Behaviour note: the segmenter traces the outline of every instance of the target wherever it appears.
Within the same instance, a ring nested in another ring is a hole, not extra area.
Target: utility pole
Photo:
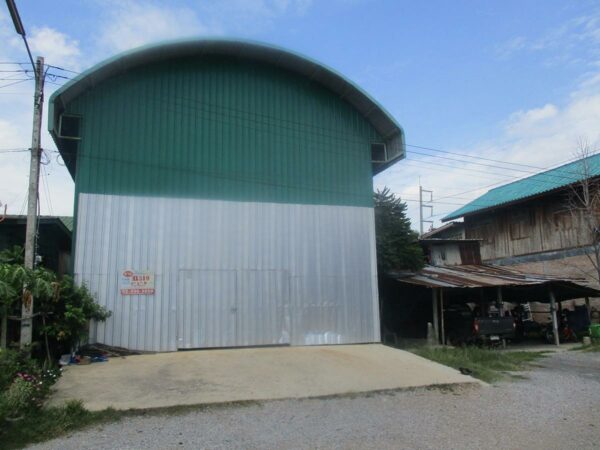
[[[433,220],[425,220],[432,217],[433,211],[433,205],[425,203],[431,203],[433,200],[433,191],[423,189],[421,185],[419,185],[419,215],[420,231],[420,235],[423,235],[424,231],[424,224],[428,224],[433,225]],[[425,208],[429,210],[429,216],[424,217],[424,212]],[[423,200],[423,194],[429,194],[429,200]]]
[[[38,196],[41,152],[41,128],[44,94],[44,57],[38,57],[36,63],[32,137],[28,195],[28,203],[24,261],[25,267],[29,269],[34,269],[35,265],[35,244],[37,232]],[[32,330],[33,298],[29,292],[23,296],[22,309],[20,341],[20,348],[27,348],[32,343]]]
[[[44,94],[44,57],[38,57],[36,63],[34,63],[20,16],[14,0],[6,0],[7,7],[14,25],[16,33],[22,37],[35,75],[35,84],[31,151],[31,155],[28,192],[28,204],[26,232],[24,264],[26,268],[33,269],[35,265],[35,243],[37,230],[38,196],[41,150],[41,128]],[[30,293],[24,291],[22,306],[20,343],[20,349],[27,349],[32,344],[32,328],[33,298]]]

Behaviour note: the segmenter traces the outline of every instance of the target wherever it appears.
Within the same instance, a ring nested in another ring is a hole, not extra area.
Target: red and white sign
[[[131,270],[125,270],[121,273],[120,282],[120,291],[121,295],[155,295],[154,278],[154,272],[138,272]]]

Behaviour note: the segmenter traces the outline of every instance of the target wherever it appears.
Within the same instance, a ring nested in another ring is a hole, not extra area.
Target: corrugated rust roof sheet
[[[588,172],[591,177],[600,176],[600,153],[534,175],[490,190],[488,192],[443,218],[442,222],[463,217],[470,214],[534,196],[570,185],[582,179],[583,173]],[[587,168],[582,168],[585,161]]]
[[[461,265],[459,266],[426,266],[416,274],[407,274],[397,273],[391,275],[400,282],[432,288],[473,288],[490,287],[540,285],[555,282],[565,282],[586,285],[586,280],[582,278],[572,278],[540,275],[526,274],[509,268],[487,265]]]

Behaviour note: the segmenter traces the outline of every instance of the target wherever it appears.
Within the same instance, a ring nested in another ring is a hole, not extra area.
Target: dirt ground
[[[352,449],[372,448],[383,449],[569,449],[586,450],[600,447],[600,354],[568,351],[550,355],[540,363],[541,367],[523,374],[528,378],[486,387],[464,387],[453,389],[421,389],[337,398],[269,401],[248,406],[226,407],[211,407],[177,415],[150,415],[126,418],[120,422],[90,429],[34,447],[39,449],[198,448],[293,449],[297,448]]]

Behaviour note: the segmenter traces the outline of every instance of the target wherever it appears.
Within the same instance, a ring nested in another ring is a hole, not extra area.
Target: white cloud
[[[540,108],[536,108],[525,111],[519,111],[512,114],[509,118],[506,128],[508,135],[519,135],[530,134],[536,130],[540,130],[541,132],[545,132],[545,125],[551,118],[556,118],[559,112],[557,107],[551,104],[547,104]]]
[[[29,43],[33,54],[44,56],[46,63],[62,67],[67,67],[73,70],[79,70],[81,54],[78,41],[61,32],[49,27],[34,27],[28,38]]]
[[[484,193],[494,185],[505,184],[518,178],[528,176],[543,169],[565,162],[575,156],[579,139],[589,141],[594,151],[600,151],[600,73],[582,81],[568,98],[564,105],[547,104],[540,107],[516,112],[510,115],[504,123],[504,127],[498,137],[467,148],[445,149],[450,151],[523,165],[519,166],[444,154],[440,156],[461,159],[463,163],[446,161],[435,158],[418,158],[431,164],[411,162],[410,149],[408,159],[398,163],[375,179],[375,187],[389,186],[394,192],[400,193],[408,200],[409,212],[414,229],[418,229],[418,203],[411,200],[418,199],[418,176],[425,189],[434,190],[434,199],[440,202],[434,204],[434,214],[438,225],[442,216],[453,211]],[[502,169],[476,164],[469,164],[469,161],[506,168]],[[443,167],[444,163],[456,168]]]
[[[506,59],[520,52],[525,52],[543,54],[548,65],[571,64],[579,64],[583,65],[594,64],[600,57],[600,10],[594,10],[585,15],[574,18],[559,26],[551,29],[540,37],[534,38],[527,38],[523,36],[514,37],[496,47],[498,58]]]
[[[103,25],[99,35],[99,46],[107,52],[121,51],[152,42],[186,36],[221,32],[218,26],[210,26],[200,22],[195,11],[188,8],[174,8],[167,6],[160,6],[148,2],[134,1],[125,1],[121,2],[111,2],[107,21]]]
[[[124,1],[105,3],[107,20],[103,24],[99,33],[98,44],[104,53],[120,51],[163,40],[195,36],[212,36],[230,33],[253,34],[272,24],[274,20],[287,14],[302,15],[310,8],[313,0],[228,0],[216,2],[208,1],[197,1],[193,7],[175,7],[146,0],[128,0]]]

